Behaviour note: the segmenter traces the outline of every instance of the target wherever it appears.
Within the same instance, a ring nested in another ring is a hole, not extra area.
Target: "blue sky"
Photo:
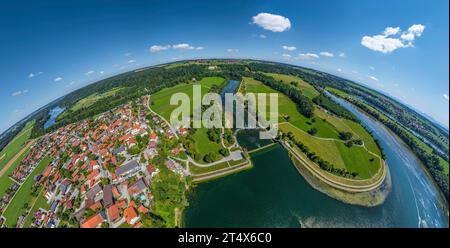
[[[136,1],[24,1],[16,0],[0,2],[0,116],[0,132],[38,108],[59,97],[96,80],[135,68],[182,59],[218,57],[253,58],[280,61],[314,68],[354,80],[391,95],[431,116],[448,127],[449,121],[449,70],[449,25],[448,0],[426,1],[324,1]]]

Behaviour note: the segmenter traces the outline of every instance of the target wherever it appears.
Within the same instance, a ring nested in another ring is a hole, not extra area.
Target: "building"
[[[121,178],[125,178],[132,175],[138,171],[140,170],[140,166],[136,160],[133,160],[123,165],[115,170],[116,175]]]

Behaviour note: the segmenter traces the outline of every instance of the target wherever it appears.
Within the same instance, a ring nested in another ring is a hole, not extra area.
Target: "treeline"
[[[26,123],[27,122],[24,122],[20,124],[15,126],[13,129],[14,130],[9,130],[5,133],[2,136],[0,140],[0,151],[2,151],[5,146],[9,144],[9,142],[13,140],[16,135],[25,127]]]
[[[312,102],[309,98],[305,97],[299,89],[288,84],[283,83],[276,80],[272,77],[265,75],[261,73],[255,73],[253,76],[254,79],[259,81],[275,90],[279,91],[284,94],[288,96],[298,107],[298,111],[306,117],[309,118],[313,117],[314,113],[314,107]]]
[[[350,172],[347,170],[343,168],[335,168],[335,166],[331,163],[321,158],[313,152],[304,144],[300,141],[296,139],[295,138],[292,132],[288,132],[287,134],[287,138],[291,141],[313,162],[319,165],[319,167],[323,170],[338,176],[355,179],[358,175],[359,174],[356,172]]]
[[[444,168],[440,164],[439,157],[435,152],[431,153],[431,154],[423,149],[414,139],[410,133],[403,128],[398,124],[390,120],[385,118],[381,118],[380,114],[367,107],[367,106],[359,101],[352,98],[347,98],[345,99],[357,106],[367,113],[372,116],[385,125],[390,129],[404,141],[424,164],[425,164],[433,178],[448,200],[449,198],[449,180],[448,176],[444,172]]]
[[[322,92],[321,94],[313,98],[313,102],[318,105],[324,108],[334,114],[340,117],[351,120],[356,122],[360,121],[348,110],[332,100],[329,96],[326,95]]]

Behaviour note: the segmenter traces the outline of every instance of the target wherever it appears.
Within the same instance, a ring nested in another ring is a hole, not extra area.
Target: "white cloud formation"
[[[345,53],[341,52],[339,53],[339,57],[341,57],[345,58],[346,57]]]
[[[53,80],[56,82],[62,81],[64,79],[61,77],[57,77]]]
[[[287,58],[291,58],[291,55],[289,54],[282,54],[282,57]]]
[[[11,96],[15,97],[16,96],[20,96],[20,95],[28,93],[28,90],[26,89],[22,90],[16,91],[12,93],[11,92]]]
[[[179,44],[173,45],[173,48],[176,49],[187,50],[191,50],[195,49],[194,47],[186,43],[183,43]]]
[[[291,27],[291,23],[289,19],[283,16],[274,14],[266,13],[260,13],[257,15],[252,17],[252,19],[253,23],[267,30],[269,30],[273,32],[283,32],[289,30]]]
[[[298,58],[301,59],[316,59],[320,57],[316,54],[312,53],[302,53],[300,54],[299,54]]]
[[[416,37],[420,37],[425,30],[425,26],[421,24],[415,24],[408,28],[408,31],[400,33],[400,27],[392,28],[394,27],[388,27],[384,30],[383,34],[371,36],[366,36],[362,37],[361,42],[362,45],[372,50],[380,52],[387,54],[392,52],[400,48],[413,47],[413,43]],[[398,36],[396,35],[401,34]]]
[[[235,53],[239,52],[239,49],[227,49],[227,52],[231,53]]]
[[[368,76],[369,78],[375,81],[379,81],[376,77],[372,76]]]
[[[36,73],[30,73],[28,76],[29,79],[33,78],[42,74],[43,74],[43,72],[40,72]]]
[[[194,48],[197,50],[204,50],[205,48],[201,46]]]
[[[371,66],[368,68],[371,70],[375,70],[375,67]]]
[[[292,51],[293,51],[297,49],[295,46],[287,46],[285,45],[281,47],[285,50]]]
[[[396,28],[391,27],[387,27],[384,32],[384,35],[387,36],[395,35],[400,32],[400,27],[394,27]]]
[[[342,72],[342,69],[340,68],[337,69],[338,72]]]
[[[130,63],[135,63],[137,61],[133,59],[130,60],[128,60],[127,63],[132,64]]]
[[[86,76],[88,76],[93,74],[96,72],[93,70],[91,70],[83,74]]]
[[[154,45],[152,46],[151,46],[149,50],[150,50],[151,53],[155,53],[160,52],[166,50],[167,50],[172,46],[168,45]]]
[[[103,74],[104,74],[104,71],[101,71],[98,73]]]
[[[259,37],[263,39],[267,38],[267,36],[263,34],[260,34]]]
[[[448,94],[443,94],[444,99],[448,101],[449,99],[449,98]]]
[[[333,53],[324,51],[325,52],[320,52],[320,55],[327,57],[334,57],[334,54]]]

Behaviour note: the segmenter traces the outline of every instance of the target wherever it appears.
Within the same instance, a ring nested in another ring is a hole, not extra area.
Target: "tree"
[[[318,132],[317,128],[314,128],[314,127],[308,130],[308,132],[309,134],[313,136]]]

